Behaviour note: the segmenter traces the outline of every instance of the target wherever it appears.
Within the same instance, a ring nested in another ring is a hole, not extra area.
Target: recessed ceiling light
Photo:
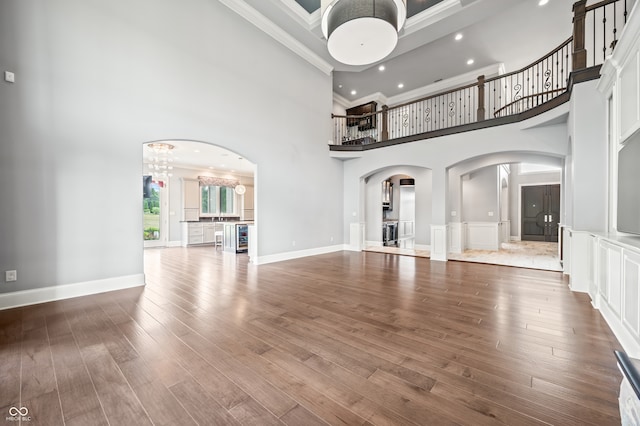
[[[398,88],[402,89],[404,86],[404,84],[403,83],[399,83],[398,86]]]
[[[380,65],[378,68],[379,71],[384,71],[385,69],[385,65]]]
[[[356,90],[352,90],[350,93],[352,94],[350,95],[356,95],[357,93],[357,91]]]
[[[547,4],[549,0],[540,0],[538,4],[540,5],[538,6],[543,6]]]
[[[198,153],[201,151],[197,149],[193,151],[195,152],[193,153]]]
[[[463,34],[461,33],[457,33],[459,34],[456,34],[454,39],[457,41],[461,40],[463,38]]]
[[[339,88],[343,88],[343,85],[341,84],[338,85]]]
[[[467,65],[472,65],[474,63],[474,59],[470,59],[467,61]]]

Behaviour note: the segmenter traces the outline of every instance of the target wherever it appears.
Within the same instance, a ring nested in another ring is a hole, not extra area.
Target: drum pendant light
[[[383,59],[393,51],[398,41],[398,33],[402,28],[406,20],[406,5],[405,0],[322,0],[321,6],[322,20],[322,31],[327,40],[328,50],[332,57],[341,62],[348,65],[367,65]]]

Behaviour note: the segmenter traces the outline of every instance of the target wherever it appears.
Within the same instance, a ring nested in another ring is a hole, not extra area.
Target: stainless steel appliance
[[[398,240],[398,221],[384,221],[382,230],[383,240],[383,246],[397,246]]]

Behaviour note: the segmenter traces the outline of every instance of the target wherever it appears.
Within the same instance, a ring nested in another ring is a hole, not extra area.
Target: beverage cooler
[[[236,252],[248,252],[248,224],[237,224],[236,227]]]
[[[248,231],[248,223],[224,223],[224,249],[226,252],[241,253],[246,253],[248,250],[248,242],[249,238]]]

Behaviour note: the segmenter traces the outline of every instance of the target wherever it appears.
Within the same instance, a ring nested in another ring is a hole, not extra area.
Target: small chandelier
[[[349,65],[367,65],[383,59],[393,51],[398,41],[398,33],[402,28],[406,20],[406,0],[322,0],[321,4],[322,22],[322,31],[328,41],[327,45],[330,55],[340,62]]]
[[[149,150],[152,151],[152,155],[147,158],[146,163],[148,167],[148,173],[158,180],[163,180],[174,175],[172,172],[173,168],[172,164],[173,160],[172,156],[175,146],[167,143],[150,143],[146,145]]]

